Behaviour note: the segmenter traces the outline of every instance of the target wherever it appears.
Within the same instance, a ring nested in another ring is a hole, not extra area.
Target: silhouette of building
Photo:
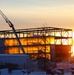
[[[39,27],[41,28],[36,28],[20,29],[16,29],[17,34],[25,51],[25,53],[30,54],[32,59],[35,59],[39,57],[44,57],[51,60],[52,61],[58,60],[60,58],[62,60],[64,59],[62,58],[67,59],[69,56],[70,58],[71,52],[70,54],[72,43],[72,29],[59,28],[53,27]],[[18,41],[17,43],[16,37],[13,32],[12,30],[2,30],[4,31],[0,31],[0,54],[21,54],[23,53],[20,47]]]

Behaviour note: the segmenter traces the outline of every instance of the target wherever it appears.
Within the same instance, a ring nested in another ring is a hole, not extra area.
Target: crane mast
[[[1,15],[5,20],[7,24],[8,22],[9,27],[11,27],[13,31],[13,32],[15,35],[18,42],[23,53],[24,55],[25,52],[23,47],[18,36],[13,24],[12,23],[4,14],[0,9],[0,13]]]

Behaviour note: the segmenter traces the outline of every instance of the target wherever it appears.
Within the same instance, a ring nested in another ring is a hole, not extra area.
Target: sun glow
[[[72,55],[73,57],[74,55],[74,31],[73,34],[73,45],[71,49]]]

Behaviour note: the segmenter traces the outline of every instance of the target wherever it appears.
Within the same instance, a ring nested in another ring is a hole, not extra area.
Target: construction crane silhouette
[[[11,27],[13,31],[13,32],[15,35],[20,47],[24,55],[25,52],[23,47],[18,36],[13,24],[12,23],[4,14],[0,9],[0,13],[1,15],[5,20],[7,24],[8,22],[9,27]]]

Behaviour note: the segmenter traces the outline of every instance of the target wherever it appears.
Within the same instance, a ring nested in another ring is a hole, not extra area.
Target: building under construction
[[[64,58],[65,59],[69,57],[70,55],[71,48],[72,44],[72,30],[70,29],[59,28],[53,27],[39,27],[41,28],[37,28],[21,29],[16,29],[16,32],[24,49],[24,52],[28,54],[30,54],[32,59],[35,59],[39,57],[43,57],[53,60],[51,61],[58,60],[59,58],[62,59]],[[0,53],[3,54],[21,54],[23,53],[21,49],[14,33],[13,30],[2,30],[4,31],[0,31]]]

